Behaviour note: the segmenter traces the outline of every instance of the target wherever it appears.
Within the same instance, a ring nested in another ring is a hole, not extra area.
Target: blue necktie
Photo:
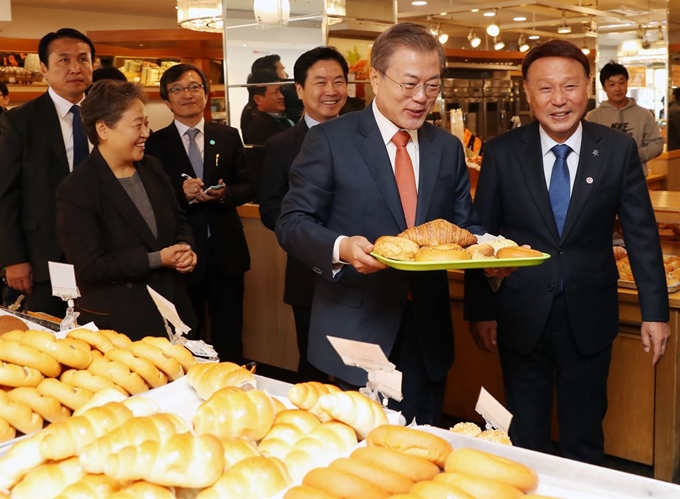
[[[200,131],[200,130],[193,128],[186,130],[185,134],[189,137],[189,143],[188,154],[190,161],[195,173],[197,178],[203,179],[203,160],[200,153],[198,146],[195,140],[197,135]]]
[[[551,150],[555,154],[556,158],[553,166],[549,188],[549,197],[558,231],[558,233],[561,237],[569,205],[570,199],[570,176],[567,162],[567,158],[572,150],[567,144],[560,144],[555,146]]]
[[[75,170],[89,153],[89,145],[87,137],[85,133],[79,107],[78,105],[73,105],[70,110],[73,116],[73,167]]]

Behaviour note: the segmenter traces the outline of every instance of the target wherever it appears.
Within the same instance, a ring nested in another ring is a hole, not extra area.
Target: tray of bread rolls
[[[620,247],[614,247],[614,251],[617,267],[619,274],[618,286],[624,288],[633,289],[637,289],[636,285],[628,257],[625,249]],[[680,257],[672,255],[663,255],[664,268],[666,279],[668,293],[673,293],[680,290]]]
[[[375,242],[372,256],[382,263],[398,270],[411,271],[424,271],[458,269],[476,269],[510,267],[524,267],[540,265],[551,256],[547,253],[520,246],[514,241],[502,237],[489,235],[477,236],[462,228],[442,219],[438,219],[410,228],[396,236],[381,236]]]

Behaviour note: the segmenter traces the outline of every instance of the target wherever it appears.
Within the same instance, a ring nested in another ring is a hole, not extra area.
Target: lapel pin
[[[209,142],[210,145],[215,145],[215,140],[212,140],[212,138]]]
[[[587,184],[592,184],[594,180],[592,177],[587,177],[586,180]]]
[[[594,157],[598,157],[599,156],[599,152],[597,149],[592,151],[592,154]]]

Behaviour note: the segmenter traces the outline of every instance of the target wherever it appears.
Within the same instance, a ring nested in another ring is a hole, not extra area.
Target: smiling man
[[[3,113],[0,118],[0,244],[0,267],[5,266],[8,285],[27,295],[28,309],[63,317],[66,306],[60,298],[53,297],[47,261],[63,261],[63,252],[56,233],[56,210],[55,193],[57,185],[89,154],[90,147],[82,125],[79,105],[85,97],[85,90],[92,84],[92,61],[94,57],[94,45],[84,34],[68,27],[46,35],[40,40],[38,49],[41,71],[49,87],[47,92],[35,99]]]
[[[447,373],[453,362],[453,336],[446,271],[404,272],[386,267],[370,255],[375,240],[381,235],[395,235],[411,226],[441,218],[477,232],[471,199],[468,174],[461,142],[449,133],[424,121],[441,89],[441,75],[447,63],[441,44],[421,24],[401,23],[390,27],[375,40],[371,55],[370,82],[376,97],[366,110],[347,114],[311,128],[290,171],[290,190],[284,198],[275,231],[282,248],[317,274],[312,306],[308,354],[310,364],[338,379],[344,388],[366,384],[366,371],[345,365],[328,340],[327,335],[377,344],[403,374],[403,403],[390,402],[390,406],[403,412],[409,423],[415,417],[420,424],[437,424],[441,418]]]
[[[166,70],[161,79],[160,86],[161,97],[174,116],[174,122],[152,134],[146,142],[146,153],[160,159],[174,188],[178,201],[194,231],[198,264],[193,272],[185,276],[190,297],[199,321],[198,332],[202,329],[205,305],[209,306],[210,324],[210,341],[215,347],[221,360],[242,361],[242,344],[244,273],[250,269],[250,259],[242,224],[235,208],[253,199],[254,189],[250,169],[238,131],[230,126],[206,122],[203,116],[210,90],[208,79],[199,68],[188,64],[179,64]]]
[[[266,144],[266,151],[263,169],[260,205],[259,210],[263,224],[271,230],[275,229],[276,222],[281,212],[281,203],[289,188],[289,174],[292,163],[299,152],[307,132],[316,125],[337,117],[347,98],[347,83],[348,65],[343,56],[334,48],[321,46],[304,53],[297,60],[294,67],[294,75],[297,93],[304,106],[304,118],[288,130],[271,138]],[[308,334],[315,277],[314,272],[293,257],[287,259],[284,302],[292,306],[295,320],[298,349],[300,354],[298,366],[299,381],[306,381],[325,378],[307,361]]]
[[[601,103],[599,107],[589,112],[586,116],[586,120],[604,125],[632,136],[635,140],[645,176],[648,174],[647,161],[659,156],[663,150],[664,141],[653,113],[637,104],[634,98],[627,97],[629,75],[627,70],[623,65],[612,62],[608,62],[600,71],[600,82],[608,98],[609,99]]]

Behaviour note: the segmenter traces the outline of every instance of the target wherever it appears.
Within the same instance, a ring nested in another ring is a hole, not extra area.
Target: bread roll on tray
[[[303,484],[343,497],[358,499],[380,499],[389,497],[390,493],[365,479],[337,469],[325,468],[316,468],[307,473],[303,480]]]
[[[501,259],[508,258],[531,258],[542,257],[543,253],[539,251],[532,249],[519,246],[515,246],[513,247],[508,247],[500,248],[496,253],[497,258]]]
[[[383,447],[393,449],[411,455],[425,459],[435,464],[440,468],[444,468],[446,460],[449,455],[453,450],[452,446],[445,440],[433,434],[410,428],[394,425],[386,425],[375,428],[368,436],[366,444],[370,447]]]
[[[395,450],[382,447],[361,447],[356,449],[352,452],[351,457],[374,464],[378,466],[406,477],[415,482],[433,479],[440,471],[439,467],[435,464],[425,459],[400,452]]]
[[[533,492],[538,487],[538,476],[535,471],[524,465],[490,453],[468,448],[460,448],[450,453],[446,460],[445,470],[450,473],[467,474],[507,484],[520,490],[525,493]]]
[[[380,255],[390,259],[402,261],[413,261],[419,249],[418,244],[407,238],[394,236],[381,236],[374,242],[374,252]]]
[[[441,245],[423,247],[416,253],[415,260],[418,262],[453,261],[462,260],[468,260],[472,259],[472,254],[458,245],[456,244],[443,244]]]

